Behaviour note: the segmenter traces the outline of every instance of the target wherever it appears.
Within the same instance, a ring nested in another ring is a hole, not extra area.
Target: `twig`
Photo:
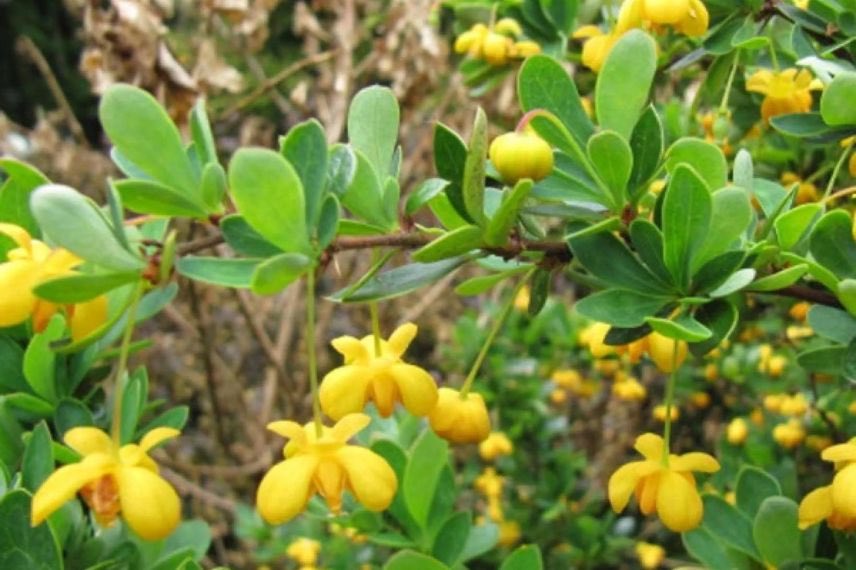
[[[45,80],[52,95],[59,107],[70,130],[81,146],[89,148],[89,144],[82,127],[77,119],[69,102],[65,96],[55,75],[51,69],[48,62],[36,44],[28,36],[19,36],[16,42],[17,51],[29,59],[37,68]]]
[[[204,502],[233,514],[236,510],[236,506],[235,502],[203,488],[166,467],[161,466],[160,470],[160,474],[171,483],[172,483],[181,494],[189,495]]]
[[[266,80],[259,85],[250,93],[225,110],[221,115],[221,119],[229,119],[240,110],[254,102],[287,78],[305,68],[321,63],[330,59],[337,53],[337,50],[324,51],[305,58],[294,63]]]

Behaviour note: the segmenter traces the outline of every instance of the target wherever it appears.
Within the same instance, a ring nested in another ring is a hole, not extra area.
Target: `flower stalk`
[[[127,373],[127,365],[136,318],[137,311],[146,282],[141,279],[137,283],[132,294],[132,299],[127,312],[127,319],[120,347],[117,369],[114,384],[114,396],[111,435],[114,445],[121,445],[122,404],[125,381]]]
[[[308,365],[312,398],[313,416],[313,421],[317,438],[321,438],[323,430],[318,384],[317,361],[315,333],[315,271],[313,267],[307,274],[306,317],[306,337]]]

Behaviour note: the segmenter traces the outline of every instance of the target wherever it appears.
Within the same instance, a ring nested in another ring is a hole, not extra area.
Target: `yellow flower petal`
[[[267,425],[267,429],[293,441],[298,441],[301,445],[305,445],[306,441],[306,435],[302,426],[296,422],[285,420],[272,422]]]
[[[644,0],[628,0],[623,3],[619,12],[618,18],[615,29],[616,34],[619,35],[633,28],[639,27],[642,23],[644,12]]]
[[[395,355],[399,357],[404,354],[408,347],[416,336],[418,329],[416,325],[412,323],[405,323],[397,328],[391,335],[387,342],[387,346]]]
[[[598,26],[594,25],[586,25],[579,28],[573,32],[572,37],[575,39],[580,39],[591,38],[597,36],[604,35],[604,33]]]
[[[94,427],[76,427],[67,431],[63,437],[65,444],[81,455],[86,456],[96,453],[101,453],[110,455],[115,452],[115,447],[112,440],[109,435],[102,430]]]
[[[653,433],[646,433],[637,437],[633,447],[649,461],[661,462],[664,452],[664,441],[662,437]]]
[[[72,314],[69,324],[73,340],[78,341],[87,337],[100,327],[107,321],[108,309],[108,301],[106,295],[102,295],[92,300],[74,305]]]
[[[380,511],[385,509],[391,504],[397,489],[397,479],[395,473],[386,461],[377,454],[367,449],[356,446],[347,446],[336,452],[340,465],[347,471],[347,486],[361,504],[371,511]]]
[[[359,339],[349,336],[343,336],[332,340],[331,344],[335,350],[344,356],[346,365],[350,364],[356,361],[363,361],[369,359],[369,354],[364,345]]]
[[[645,0],[643,4],[644,12],[647,19],[656,24],[676,24],[682,21],[689,15],[690,7],[689,0]]]
[[[664,470],[661,475],[657,495],[657,513],[666,527],[675,532],[686,532],[698,526],[703,516],[703,504],[695,486],[683,476],[672,471]]]
[[[429,414],[436,404],[438,397],[438,389],[432,376],[422,368],[409,364],[399,363],[391,366],[388,372],[394,379],[399,391],[403,405],[412,415],[423,416]]]
[[[325,459],[323,456],[315,470],[313,480],[318,493],[325,498],[331,511],[338,514],[341,510],[342,500],[342,496],[345,486],[346,473],[338,461]]]
[[[716,459],[708,454],[700,452],[692,452],[670,459],[670,468],[675,471],[697,471],[711,473],[718,471],[720,466]]]
[[[833,512],[832,486],[826,486],[814,490],[804,497],[799,506],[799,528],[803,530],[820,522],[830,516]]]
[[[45,480],[32,498],[31,519],[33,526],[38,525],[67,502],[72,499],[81,487],[90,482],[96,480],[107,473],[116,466],[115,459],[100,452],[86,456],[81,462],[60,467]]]
[[[856,518],[856,464],[850,464],[843,468],[835,475],[832,485],[832,498],[835,512],[843,515],[849,518]]]
[[[774,76],[772,71],[768,69],[762,69],[757,71],[751,76],[750,76],[746,82],[746,90],[756,92],[767,95]]]
[[[659,464],[653,461],[636,461],[624,465],[614,472],[610,478],[608,484],[608,495],[611,506],[615,512],[621,512],[626,506],[640,479],[656,471],[660,468]]]
[[[318,457],[311,455],[299,455],[279,463],[270,470],[262,480],[258,489],[256,502],[259,513],[269,524],[281,524],[291,519],[303,510],[311,495],[310,485],[318,463]]]
[[[140,441],[139,446],[146,453],[168,439],[174,438],[180,435],[180,431],[176,429],[167,427],[158,427],[151,430],[144,435]]]
[[[0,303],[0,327],[6,327],[19,324],[27,320],[35,309],[36,299],[32,293],[38,265],[28,260],[16,260],[0,264]]]
[[[14,224],[4,223],[0,223],[0,234],[4,234],[10,238],[20,247],[28,251],[31,251],[31,237],[27,231],[22,227]]]
[[[331,434],[334,439],[341,442],[345,442],[367,426],[372,419],[367,415],[362,413],[354,413],[346,416],[339,420],[331,430]]]
[[[336,421],[348,414],[361,412],[366,404],[368,385],[371,378],[365,367],[349,364],[331,370],[323,377],[319,392],[320,402],[323,412]]]
[[[82,260],[78,257],[67,250],[60,248],[51,251],[42,265],[42,269],[44,277],[53,277],[63,275],[70,273],[72,268],[82,263]]]
[[[823,450],[821,454],[823,460],[832,462],[845,461],[856,461],[856,445],[849,443],[834,445]]]
[[[179,524],[181,517],[181,507],[180,500],[175,490],[166,480],[147,469],[140,467],[125,467],[117,470],[117,475],[122,517],[136,534],[146,540],[160,540],[169,535]]]

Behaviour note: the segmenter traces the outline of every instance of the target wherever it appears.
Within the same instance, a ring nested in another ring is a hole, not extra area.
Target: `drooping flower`
[[[652,411],[652,417],[659,422],[665,422],[667,415],[667,406],[661,404],[654,407]],[[673,405],[668,409],[668,416],[673,423],[678,420],[680,416],[680,412],[677,406]]]
[[[812,79],[811,72],[806,69],[789,68],[779,72],[768,69],[761,69],[755,72],[746,82],[746,90],[764,95],[761,108],[761,115],[765,122],[777,115],[796,113],[805,113],[811,110],[812,98],[811,90],[822,89],[822,84],[816,79]]]
[[[387,341],[380,340],[380,354],[376,353],[374,336],[369,335],[361,339],[345,336],[333,340],[332,345],[345,359],[344,365],[329,372],[323,379],[319,392],[321,407],[326,414],[335,420],[339,420],[348,414],[361,412],[368,401],[373,401],[382,417],[389,417],[392,413],[396,402],[401,402],[410,413],[419,416],[425,416],[434,408],[438,397],[436,383],[430,374],[422,368],[403,362],[402,356],[417,333],[416,325],[408,323],[397,328]]]
[[[647,389],[634,377],[628,377],[620,381],[614,382],[612,389],[612,393],[618,398],[625,401],[643,401],[647,396]]]
[[[280,421],[269,423],[268,429],[291,440],[284,448],[285,460],[275,465],[262,479],[257,494],[257,507],[262,518],[272,524],[285,523],[304,510],[310,498],[316,493],[325,498],[331,510],[337,512],[341,510],[343,491],[350,491],[363,506],[372,511],[381,511],[389,506],[397,489],[397,479],[394,471],[381,456],[363,447],[347,444],[347,440],[371,423],[368,415],[359,413],[346,415],[332,427],[323,426],[320,437],[312,421],[304,426],[292,421]]]
[[[733,445],[742,445],[747,439],[749,431],[748,424],[744,418],[739,417],[733,419],[728,425],[726,429],[726,438],[729,443]]]
[[[513,445],[510,439],[502,432],[491,432],[487,439],[486,439],[479,444],[479,453],[483,460],[488,461],[492,461],[501,456],[511,454],[513,450]]]
[[[795,418],[791,418],[788,422],[779,424],[774,427],[772,434],[775,441],[784,448],[790,450],[795,448],[803,442],[806,436],[805,430],[801,422]]]
[[[663,26],[671,26],[678,32],[691,37],[703,36],[707,30],[709,23],[709,15],[705,6],[701,0],[626,0],[620,9],[615,31],[623,33],[633,28],[644,26],[653,26],[656,30]]]
[[[637,542],[635,548],[635,552],[642,568],[646,570],[652,570],[658,568],[665,559],[666,552],[662,546],[656,544],[645,542]]]
[[[703,507],[692,472],[697,471],[711,473],[719,470],[720,466],[714,458],[706,453],[692,452],[678,456],[669,454],[661,437],[652,433],[646,433],[637,438],[634,448],[644,456],[645,460],[632,462],[622,466],[611,476],[608,485],[609,500],[615,512],[622,512],[634,492],[641,510],[646,516],[656,512],[666,527],[676,532],[684,532],[695,528],[702,521]]]
[[[25,229],[14,224],[0,223],[0,233],[12,239],[18,246],[7,253],[8,261],[0,263],[0,327],[8,327],[20,324],[32,318],[33,330],[40,332],[46,327],[52,316],[60,310],[64,311],[74,340],[82,339],[103,324],[107,317],[107,299],[103,295],[86,302],[62,307],[34,296],[33,289],[46,280],[75,274],[73,269],[82,263],[81,259],[62,248],[52,249],[40,240],[33,239]]]
[[[180,432],[172,428],[160,427],[152,430],[142,437],[139,444],[127,444],[120,447],[102,430],[92,427],[76,427],[65,433],[64,440],[67,445],[82,456],[82,461],[61,467],[48,477],[33,496],[31,517],[33,526],[40,524],[79,492],[101,526],[110,526],[119,515],[137,535],[147,540],[159,540],[170,534],[180,522],[181,510],[180,500],[172,486],[158,474],[158,467],[148,454],[151,449],[168,439],[176,437]]]
[[[653,332],[647,336],[648,342],[647,348],[648,354],[659,370],[664,373],[671,373],[681,365],[687,356],[688,350],[688,344],[684,341],[678,341],[660,334],[661,333]],[[677,342],[677,350],[675,345]]]
[[[801,502],[799,508],[799,525],[802,530],[825,519],[830,528],[848,532],[856,530],[856,440],[852,439],[849,442],[829,447],[822,451],[821,456],[823,460],[835,463],[837,472],[831,484],[817,489],[808,494]]]
[[[315,567],[321,548],[321,544],[319,541],[304,537],[298,537],[286,548],[286,555],[297,563],[302,567]]]
[[[603,32],[599,27],[592,25],[586,25],[575,31],[572,36],[575,39],[581,39],[585,40],[582,49],[581,60],[584,65],[595,72],[599,72],[603,65],[609,53],[622,34],[614,32]]]
[[[490,432],[490,421],[485,403],[480,394],[470,391],[463,398],[459,391],[448,387],[444,387],[439,389],[439,395],[436,405],[429,415],[429,423],[437,435],[453,443],[478,443],[486,439]]]

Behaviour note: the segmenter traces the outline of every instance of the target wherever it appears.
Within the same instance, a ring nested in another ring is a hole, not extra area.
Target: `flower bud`
[[[512,40],[505,36],[494,32],[488,32],[483,41],[482,47],[483,57],[485,61],[494,66],[501,66],[507,63],[511,46],[513,45]]]
[[[553,154],[550,145],[536,134],[528,132],[509,132],[494,139],[490,147],[489,154],[491,161],[501,175],[504,182],[511,185],[522,179],[527,178],[537,181],[543,179],[553,171]]]
[[[497,33],[512,37],[516,37],[522,35],[522,29],[519,23],[514,18],[503,18],[498,21],[494,27],[494,29]]]
[[[748,425],[745,419],[739,417],[732,420],[728,425],[726,431],[726,437],[729,443],[733,445],[742,445],[746,440],[748,436]]]
[[[647,19],[656,24],[676,24],[684,20],[689,16],[690,8],[690,4],[689,0],[644,0],[644,13]]]
[[[541,48],[539,44],[530,40],[524,40],[513,43],[510,54],[513,57],[524,59],[530,56],[541,53]]]
[[[490,422],[485,404],[481,394],[470,392],[462,398],[460,392],[451,388],[444,387],[439,389],[438,400],[435,407],[428,417],[430,425],[437,435],[453,443],[478,443],[486,439],[490,433]]]
[[[652,332],[648,337],[648,353],[651,358],[659,370],[664,373],[671,373],[681,365],[687,356],[688,348],[686,341],[678,341],[660,334],[656,332]],[[675,347],[676,341],[678,343],[676,352]]]

